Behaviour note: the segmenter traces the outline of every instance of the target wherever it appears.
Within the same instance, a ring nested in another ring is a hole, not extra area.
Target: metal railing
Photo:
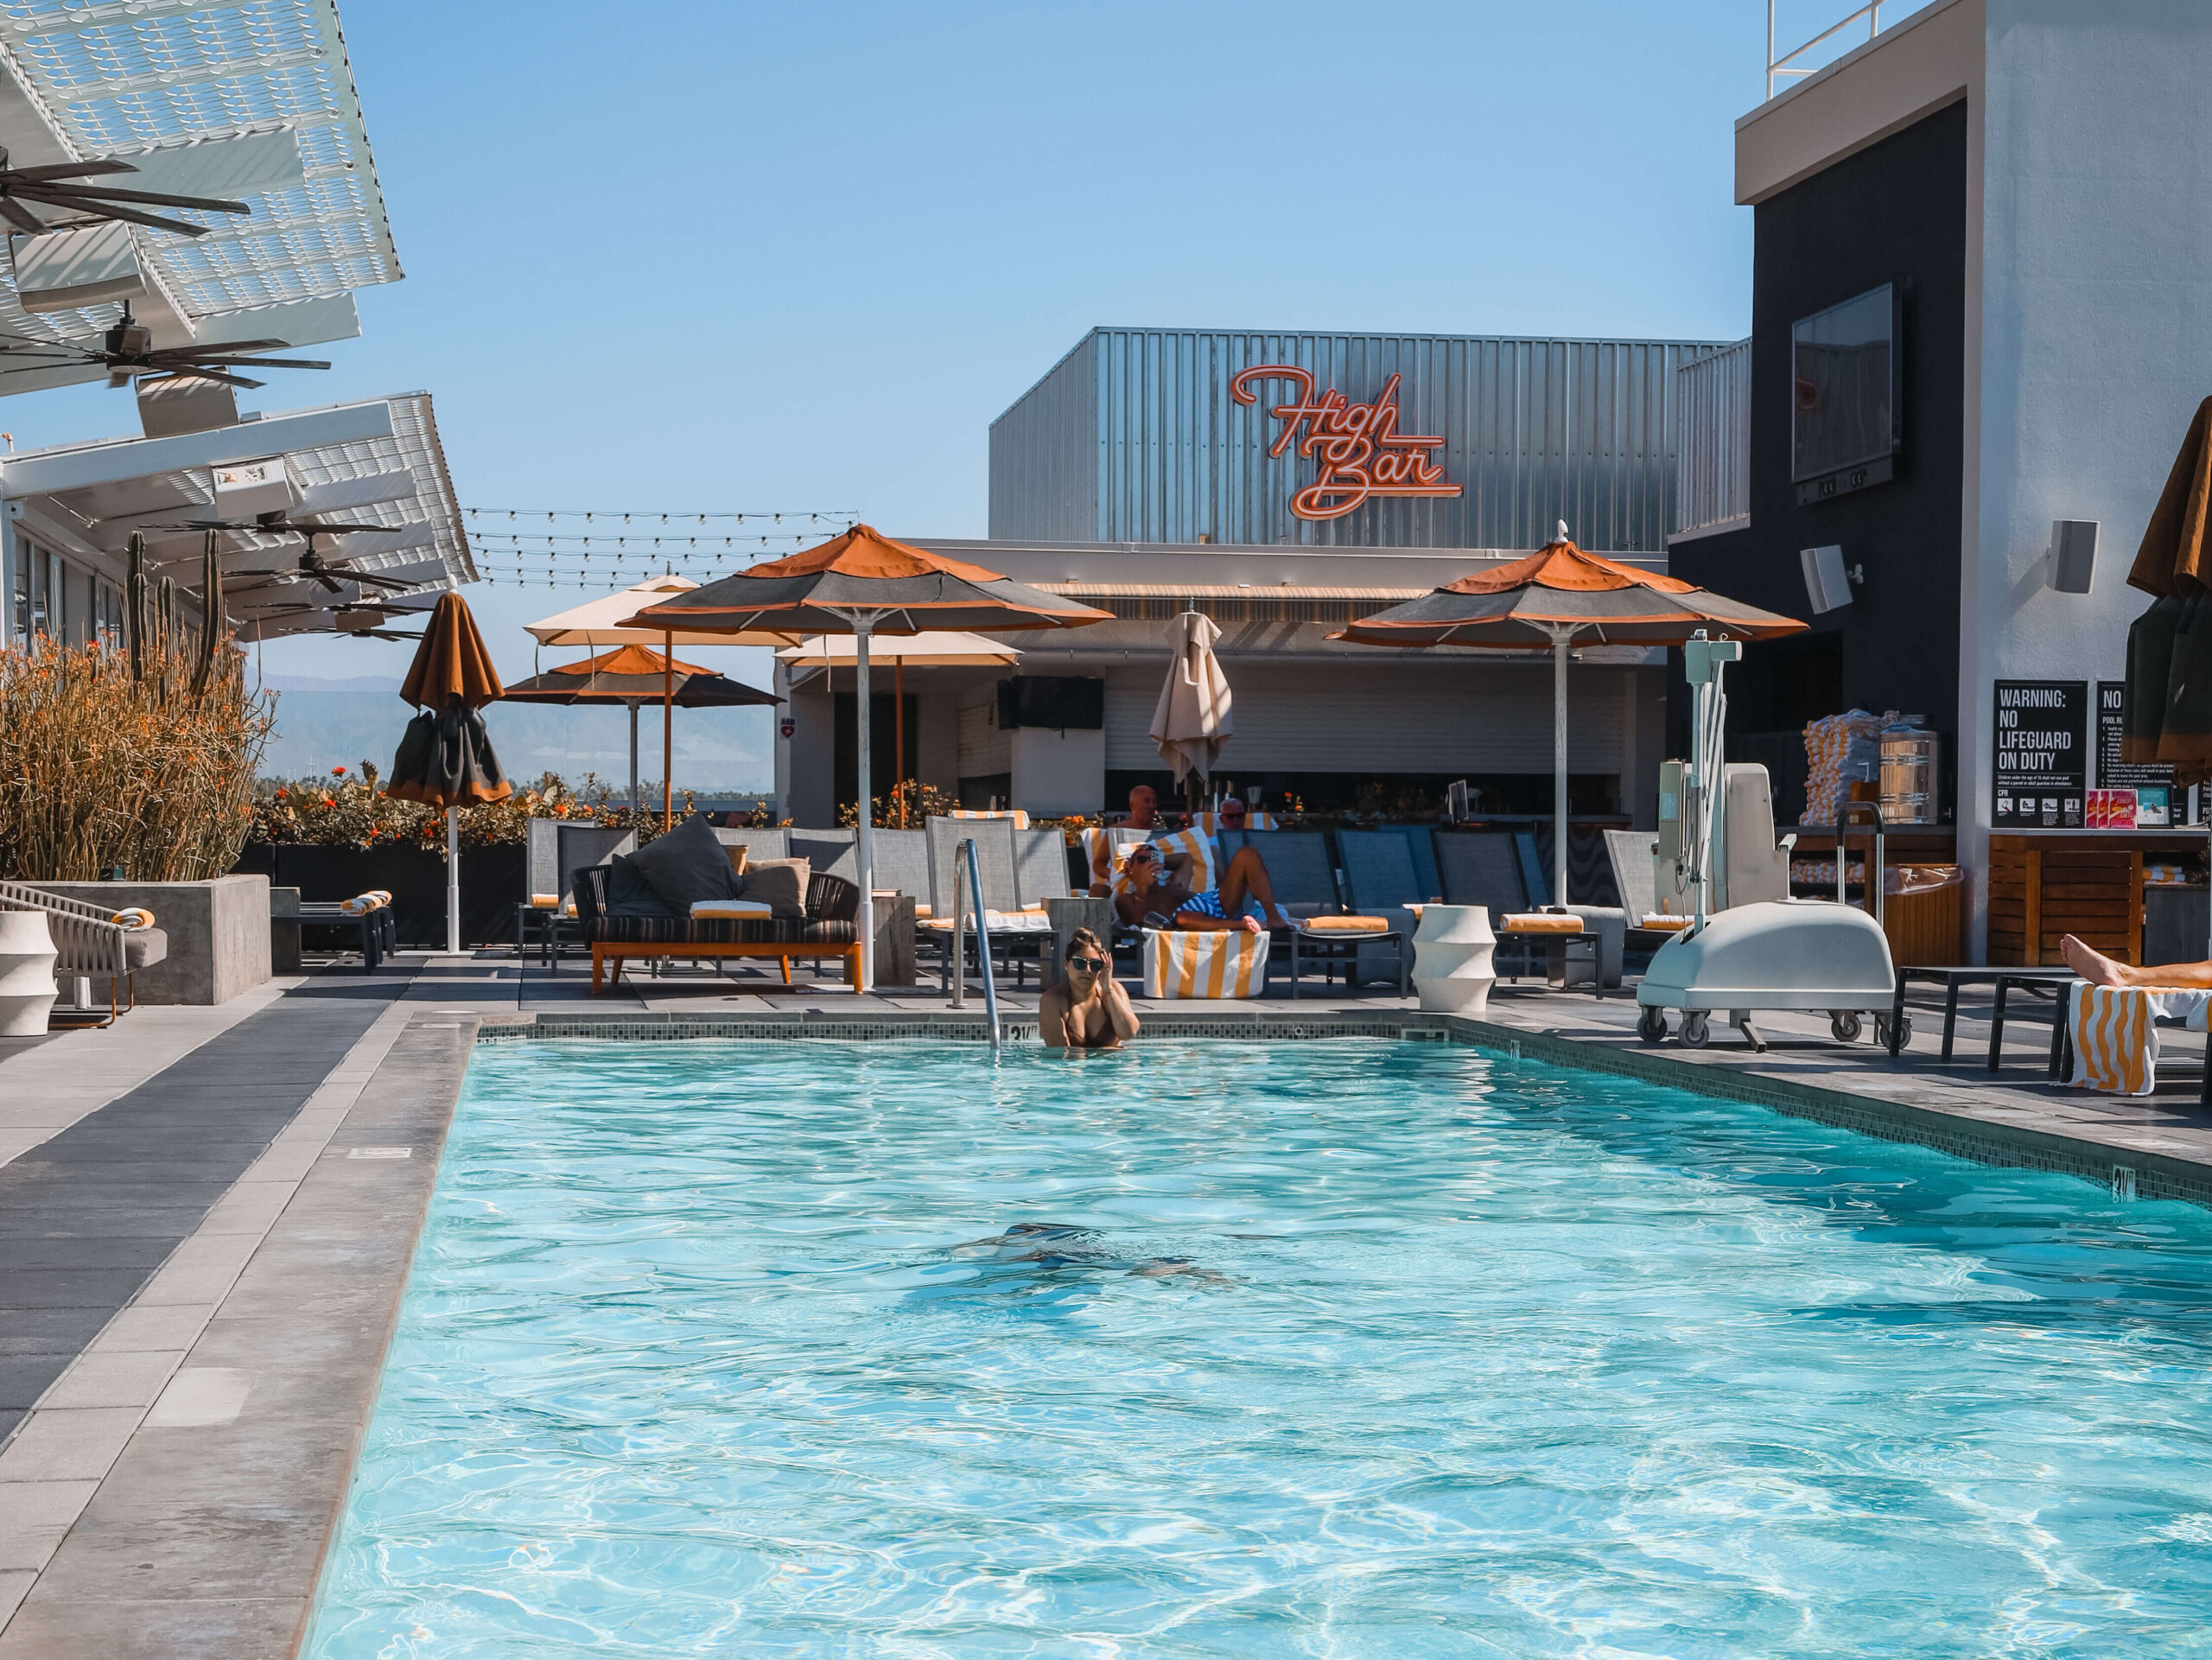
[[[1748,339],[1726,348],[1683,363],[1676,371],[1677,443],[1677,487],[1675,534],[1703,530],[1747,519],[1750,512],[1749,461],[1751,396],[1751,341]]]
[[[976,953],[980,964],[985,999],[988,1040],[995,1058],[1001,1052],[1002,1038],[989,945],[987,915],[981,894],[975,841],[966,837],[956,844],[952,876],[954,906],[950,1007],[963,1008],[966,978],[964,938],[967,915],[971,898],[976,938]]]
[[[1883,0],[1872,0],[1799,47],[1777,57],[1776,48],[1776,0],[1768,0],[1767,37],[1767,99],[1774,98],[1778,78],[1805,78],[1817,73],[1820,67],[1794,67],[1795,62],[1864,18],[1867,22],[1867,40],[1872,41],[1878,32]]]
[[[1871,856],[1865,879],[1869,909],[1878,925],[1885,918],[1885,824],[1878,804],[1862,801],[1843,802],[1836,817],[1837,901],[1846,904],[1849,832],[1854,811],[1871,811],[1872,820],[1872,836]]]

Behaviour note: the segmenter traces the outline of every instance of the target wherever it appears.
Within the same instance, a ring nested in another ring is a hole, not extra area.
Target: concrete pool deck
[[[0,1658],[289,1656],[302,1638],[324,1552],[346,1493],[463,1072],[475,1042],[520,1037],[981,1037],[981,995],[957,1014],[931,989],[863,999],[829,985],[762,995],[734,980],[647,977],[594,1000],[572,964],[556,977],[497,951],[456,957],[407,955],[374,976],[330,970],[274,983],[216,1009],[142,1009],[116,1027],[0,1049]],[[1998,1163],[2031,1166],[2212,1205],[2212,1122],[2198,1110],[2194,1037],[2177,1045],[2185,1075],[2141,1101],[2079,1094],[2046,1082],[2047,1021],[2015,1002],[2002,1072],[1986,1072],[1987,1025],[1962,1008],[1955,1062],[1936,1061],[1939,1006],[1916,998],[1915,1048],[1894,1063],[1869,1043],[1835,1045],[1821,1020],[1772,1019],[1764,1055],[1722,1034],[1703,1052],[1638,1043],[1632,999],[1502,984],[1483,1022],[1426,1015],[1388,995],[1139,1005],[1155,1036],[1440,1035],[1726,1096]],[[1033,1023],[1034,984],[1001,999],[1009,1026]]]

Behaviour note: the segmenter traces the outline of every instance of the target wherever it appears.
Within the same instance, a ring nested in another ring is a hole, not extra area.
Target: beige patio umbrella
[[[524,626],[542,646],[579,646],[595,651],[626,646],[654,647],[664,659],[671,658],[676,646],[720,646],[773,647],[787,644],[787,636],[766,633],[708,633],[674,627],[664,629],[627,627],[621,626],[645,607],[666,603],[700,585],[671,571]],[[663,676],[664,733],[664,829],[672,824],[672,734],[677,683],[672,669]]]
[[[1173,767],[1179,785],[1192,772],[1209,780],[1223,744],[1234,733],[1231,691],[1212,646],[1222,633],[1217,622],[1192,609],[1178,615],[1170,624],[1166,637],[1173,657],[1149,730],[1161,756]]]
[[[871,661],[892,660],[894,664],[894,753],[900,774],[891,792],[898,806],[900,829],[906,828],[907,800],[903,792],[906,751],[904,742],[903,670],[909,662],[919,666],[1014,666],[1020,661],[1020,650],[976,633],[957,631],[932,631],[905,638],[889,637],[871,646]],[[776,652],[787,667],[857,668],[858,637],[817,635]]]

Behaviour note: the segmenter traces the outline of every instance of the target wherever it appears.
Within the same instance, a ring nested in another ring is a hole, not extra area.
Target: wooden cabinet
[[[2098,951],[2128,964],[2142,964],[2144,938],[2144,868],[2146,855],[2154,859],[2202,851],[2203,832],[2090,832],[2070,835],[1993,835],[1990,842],[1987,960],[1993,965],[2053,965],[2061,962],[2059,941],[2071,932]]]

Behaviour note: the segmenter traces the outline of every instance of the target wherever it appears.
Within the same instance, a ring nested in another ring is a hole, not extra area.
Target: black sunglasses
[[[1084,956],[1069,957],[1068,961],[1071,970],[1079,969],[1092,973],[1102,972],[1107,965],[1103,957]]]

